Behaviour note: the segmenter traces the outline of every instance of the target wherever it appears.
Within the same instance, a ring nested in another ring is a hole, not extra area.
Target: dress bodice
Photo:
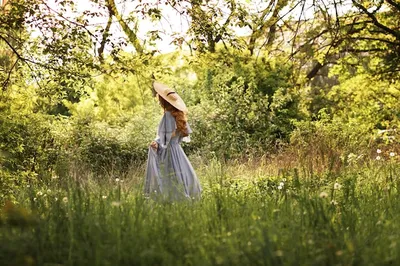
[[[157,136],[156,141],[160,144],[165,147],[169,144],[178,144],[182,142],[183,141],[190,141],[190,137],[183,137],[177,129],[175,117],[169,111],[165,111],[163,116],[158,127]],[[188,133],[191,135],[192,131],[188,123],[187,122]]]

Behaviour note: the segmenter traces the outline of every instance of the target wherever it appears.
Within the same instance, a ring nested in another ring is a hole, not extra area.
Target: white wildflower
[[[68,198],[66,197],[64,197],[63,200],[64,203],[68,203]]]
[[[379,155],[382,151],[379,149],[377,149],[377,151],[376,151]]]
[[[390,152],[389,156],[390,154],[390,157],[393,157],[397,154],[393,152]]]
[[[333,201],[332,199],[331,204],[336,206],[337,204],[338,206],[338,202],[334,200]]]
[[[107,197],[108,196],[104,195],[103,194],[102,199],[107,199]]]
[[[121,203],[117,201],[114,201],[110,204],[114,207],[119,207]]]
[[[280,185],[276,188],[278,188],[278,190],[282,190],[283,188],[284,187]]]
[[[59,198],[55,197],[55,201],[58,201],[58,199]]]
[[[42,196],[44,194],[40,191],[39,191],[35,194],[38,196]]]
[[[114,180],[118,183],[120,180],[121,179],[117,178]]]
[[[381,156],[376,156],[376,160],[381,160]]]
[[[335,252],[335,255],[338,256],[342,256],[343,255],[343,251],[341,250],[339,250]]]
[[[328,197],[328,193],[326,192],[321,192],[319,196],[321,198],[327,198]]]
[[[357,154],[351,153],[349,154],[348,155],[348,159],[351,160],[357,157],[356,155]]]
[[[334,189],[336,190],[340,190],[342,186],[343,185],[338,184],[340,183],[335,182],[334,185]]]
[[[30,185],[29,184],[25,187],[30,188]]]
[[[51,190],[49,189],[47,189],[47,194],[50,194],[51,192]]]
[[[36,196],[34,199],[33,197],[33,201],[37,201],[37,200]]]
[[[284,183],[282,182],[280,182],[279,186],[283,187],[284,185]]]

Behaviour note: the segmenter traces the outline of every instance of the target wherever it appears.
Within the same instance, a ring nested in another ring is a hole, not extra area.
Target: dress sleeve
[[[184,142],[188,142],[187,143],[191,141],[190,136],[191,133],[193,132],[188,122],[186,124],[188,132],[189,135],[187,136],[182,138],[183,143]]]
[[[155,140],[159,145],[159,147],[165,148],[169,143],[171,139],[173,133],[176,129],[176,124],[175,119],[170,112],[165,112],[163,117],[159,125],[157,138]]]

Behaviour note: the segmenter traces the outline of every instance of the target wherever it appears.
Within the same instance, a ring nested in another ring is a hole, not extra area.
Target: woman
[[[164,110],[164,114],[158,128],[157,138],[150,144],[148,155],[145,186],[145,193],[154,197],[169,200],[177,200],[185,198],[199,198],[201,193],[201,187],[194,170],[192,166],[180,145],[181,141],[189,141],[189,134],[192,133],[186,118],[187,109],[185,104],[176,92],[161,83],[154,82],[153,87],[161,106]]]

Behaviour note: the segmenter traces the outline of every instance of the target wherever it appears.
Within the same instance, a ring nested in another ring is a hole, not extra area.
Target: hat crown
[[[176,91],[161,83],[155,82],[153,82],[153,87],[157,94],[173,105],[177,109],[187,113],[187,108],[184,102],[180,96],[176,93]]]

